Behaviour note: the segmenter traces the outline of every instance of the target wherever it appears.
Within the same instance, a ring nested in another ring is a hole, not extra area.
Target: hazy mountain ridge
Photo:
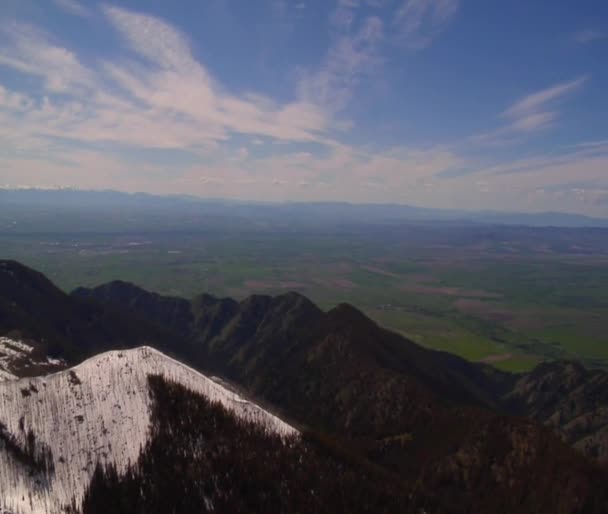
[[[571,213],[549,212],[526,213],[479,210],[475,211],[419,207],[394,203],[376,204],[337,202],[249,202],[225,199],[203,198],[184,195],[157,195],[142,193],[127,193],[109,190],[81,190],[68,188],[48,189],[27,188],[23,189],[0,189],[0,206],[18,223],[27,225],[32,216],[50,209],[59,209],[59,213],[85,207],[91,212],[97,210],[108,212],[119,209],[125,212],[138,213],[146,212],[156,220],[155,210],[161,210],[164,216],[170,217],[180,213],[183,221],[184,215],[220,220],[231,225],[237,222],[252,227],[260,224],[271,223],[284,226],[307,226],[323,224],[368,224],[406,222],[433,222],[536,226],[573,227],[608,227],[608,220]],[[20,228],[9,225],[4,228],[11,230]],[[161,226],[166,226],[160,217]]]

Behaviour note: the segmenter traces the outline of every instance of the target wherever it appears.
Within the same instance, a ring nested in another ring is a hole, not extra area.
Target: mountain
[[[548,426],[561,436],[564,441],[578,449],[588,456],[608,462],[608,373],[602,370],[588,370],[577,362],[559,361],[543,363],[536,367],[532,372],[525,374],[518,379],[513,388],[506,396],[505,400],[512,403],[516,413],[528,416]]]
[[[150,436],[137,461],[124,473],[118,473],[114,466],[97,468],[83,501],[83,514],[167,514],[186,514],[208,512],[238,514],[269,513],[276,512],[309,514],[362,513],[374,514],[411,513],[441,513],[431,499],[405,493],[398,480],[368,466],[323,440],[306,435],[283,436],[266,430],[260,425],[231,415],[223,406],[211,403],[203,396],[158,376],[149,377],[152,400]]]
[[[511,392],[525,377],[500,372],[446,353],[427,350],[375,324],[352,306],[341,305],[325,313],[300,294],[291,293],[275,297],[255,295],[241,302],[204,295],[192,299],[188,315],[183,303],[178,317],[161,318],[175,333],[186,334],[197,349],[199,365],[227,377],[301,424],[342,439],[359,454],[404,478],[408,484],[416,483],[419,491],[442,499],[442,504],[470,512],[489,512],[498,501],[507,512],[541,512],[576,511],[584,501],[595,501],[595,479],[606,475],[561,443],[557,436],[533,422],[506,414],[519,414],[525,404]],[[147,312],[163,311],[162,304],[174,305],[179,300],[148,293],[136,287],[119,282],[107,284],[93,290],[78,289],[73,296],[103,301],[143,319]],[[584,484],[584,495],[574,484]]]
[[[196,346],[206,366],[213,367],[262,395],[271,394],[273,390],[286,388],[286,384],[276,385],[261,379],[290,360],[295,369],[302,369],[311,358],[305,354],[322,339],[337,337],[344,339],[343,350],[349,350],[351,346],[357,358],[366,365],[376,363],[383,367],[393,368],[403,374],[413,374],[429,389],[441,396],[466,404],[496,407],[495,395],[487,392],[496,389],[499,372],[489,367],[477,365],[447,353],[428,350],[393,333],[383,330],[351,305],[342,304],[326,314],[305,297],[296,293],[289,293],[275,297],[254,295],[239,303],[229,298],[219,299],[206,294],[197,296],[191,301],[150,293],[134,285],[117,281],[92,289],[79,288],[71,294],[75,298],[94,301],[117,308],[137,318],[152,323],[156,322],[174,333],[187,336]],[[511,376],[502,373],[502,378],[507,382]],[[295,381],[299,374],[292,374]]]
[[[43,512],[50,514],[63,512],[64,506],[79,505],[98,463],[112,467],[120,474],[124,473],[131,463],[135,463],[149,436],[151,420],[151,398],[148,377],[159,376],[202,396],[211,402],[218,402],[230,413],[261,426],[267,431],[285,436],[298,434],[296,430],[276,417],[220,384],[149,347],[143,347],[132,350],[102,353],[73,368],[47,376],[0,383],[0,437],[5,450],[0,452],[0,506],[16,514]]]
[[[174,333],[169,333],[157,324],[148,323],[142,320],[134,320],[110,307],[69,296],[55,286],[42,274],[14,261],[0,260],[0,334],[35,347],[38,355],[53,358],[62,358],[69,364],[74,364],[101,351],[145,345],[153,346],[169,352],[175,350],[184,355],[187,350]],[[29,373],[22,368],[18,376]]]
[[[534,383],[542,387],[543,367],[534,381],[525,382],[531,375],[513,375],[442,352],[431,351],[378,326],[353,307],[345,304],[324,313],[302,295],[291,293],[275,297],[255,295],[240,302],[201,295],[191,300],[160,296],[123,282],[115,282],[93,289],[78,289],[69,297],[48,297],[71,308],[58,314],[74,316],[69,326],[91,328],[79,317],[82,312],[101,312],[112,326],[103,330],[114,335],[116,327],[131,326],[134,334],[157,335],[159,343],[183,361],[207,374],[225,377],[261,405],[267,405],[313,441],[341,463],[353,463],[354,470],[373,469],[385,475],[387,484],[399,483],[399,490],[409,498],[421,499],[428,512],[470,513],[603,513],[608,502],[607,471],[568,446],[552,430],[540,424],[547,409],[532,409],[542,404],[540,395],[534,396]],[[94,490],[134,487],[156,474],[147,460],[123,476],[98,473]],[[79,347],[80,331],[59,331],[64,349]],[[17,300],[3,304],[27,313],[28,299],[0,289],[0,296],[11,296]],[[37,304],[46,319],[45,327],[53,327],[56,311],[39,297]],[[181,466],[170,454],[162,453],[166,465]],[[52,341],[57,335],[53,331],[38,335]],[[117,337],[108,344],[133,344]],[[597,393],[597,409],[603,409],[602,396]],[[14,262],[4,268],[20,268]],[[33,332],[25,325],[20,332]],[[171,434],[177,427],[165,427]]]
[[[526,213],[491,211],[474,211],[418,207],[401,204],[355,204],[344,202],[245,202],[236,200],[204,198],[181,195],[154,195],[143,193],[129,193],[107,190],[80,190],[67,188],[49,189],[0,189],[0,219],[13,220],[17,225],[0,223],[0,227],[12,231],[39,231],[41,227],[58,227],[58,222],[76,232],[100,227],[99,214],[106,214],[106,222],[102,224],[103,230],[143,229],[166,230],[172,227],[211,227],[218,222],[225,226],[254,228],[270,224],[276,227],[332,227],[348,225],[369,225],[420,222],[548,227],[608,227],[608,220],[571,213],[548,212]]]

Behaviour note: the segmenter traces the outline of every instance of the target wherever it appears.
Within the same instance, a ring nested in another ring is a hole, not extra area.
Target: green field
[[[608,367],[608,257],[601,252],[580,254],[519,241],[513,235],[487,244],[445,242],[440,232],[435,238],[393,229],[382,231],[357,230],[325,232],[258,231],[254,232],[225,231],[158,233],[0,235],[1,258],[15,258],[45,273],[67,292],[80,285],[93,286],[115,279],[127,280],[159,293],[190,297],[202,292],[241,299],[254,293],[277,294],[292,290],[305,294],[326,310],[341,302],[350,302],[384,326],[426,346],[459,354],[471,360],[488,362],[500,368],[517,371],[529,369],[542,359],[577,358],[592,366]]]

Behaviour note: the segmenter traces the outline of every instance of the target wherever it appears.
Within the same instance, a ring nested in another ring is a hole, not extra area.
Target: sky
[[[395,203],[444,208],[575,212],[608,218],[608,2],[604,0],[141,0],[103,3],[81,0],[0,0],[0,187],[107,189],[265,201],[333,201]]]

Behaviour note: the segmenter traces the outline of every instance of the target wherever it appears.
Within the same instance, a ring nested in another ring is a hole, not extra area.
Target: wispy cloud
[[[341,14],[337,17],[335,13],[333,21],[337,28],[333,36],[333,42],[322,65],[318,70],[310,71],[304,71],[298,86],[299,97],[306,101],[320,106],[324,109],[333,112],[341,110],[348,104],[361,80],[379,69],[382,63],[382,58],[379,52],[379,46],[383,38],[383,24],[379,17],[371,16],[364,20],[360,27],[356,29],[351,28],[352,21],[348,14]],[[340,8],[337,12],[353,12],[348,9]]]
[[[85,67],[81,65],[74,53],[52,42],[52,38],[45,32],[27,25],[12,25],[0,28],[0,34],[8,44],[0,47],[0,64],[13,68],[21,72],[37,76],[43,79],[47,90],[54,93],[64,92],[70,89],[91,85],[93,81],[92,75]]]
[[[193,57],[187,39],[172,26],[156,18],[113,7],[104,7],[103,12],[131,50],[133,58],[103,62],[94,68],[83,65],[75,53],[57,44],[48,34],[30,27],[10,27],[4,29],[5,44],[0,46],[0,64],[41,79],[45,95],[28,99],[28,109],[18,113],[10,109],[3,114],[8,124],[23,135],[51,137],[86,142],[106,142],[150,148],[202,148],[227,140],[235,133],[253,136],[263,136],[285,141],[313,141],[319,139],[329,126],[327,116],[315,105],[300,100],[279,104],[261,95],[246,92],[238,96],[227,93],[202,64]],[[5,93],[6,102],[11,93]]]
[[[55,4],[66,12],[73,15],[83,17],[87,17],[91,16],[90,10],[83,5],[77,0],[53,0]]]
[[[62,41],[61,37],[27,25],[0,25],[0,183],[49,186],[108,187],[164,193],[169,192],[258,199],[389,201],[452,207],[547,208],[559,193],[573,205],[596,205],[593,190],[608,192],[608,146],[599,132],[596,141],[583,142],[553,153],[548,150],[524,159],[516,146],[496,157],[477,143],[528,141],[530,135],[557,124],[563,115],[561,105],[589,81],[586,75],[533,92],[496,111],[495,130],[447,145],[437,141],[427,144],[405,142],[391,146],[373,138],[365,145],[350,144],[350,131],[358,130],[355,121],[345,121],[353,101],[366,83],[387,70],[387,49],[395,49],[398,42],[408,48],[407,55],[424,48],[455,18],[459,4],[452,0],[340,0],[327,20],[330,29],[328,51],[302,73],[293,91],[283,91],[280,101],[258,91],[229,89],[195,53],[188,37],[163,19],[108,5],[96,8],[107,34],[117,46],[115,53],[94,59]],[[19,80],[9,80],[8,67]]]
[[[578,90],[589,80],[589,76],[583,76],[573,80],[556,84],[552,86],[525,96],[516,101],[501,113],[500,118],[506,121],[505,124],[494,130],[471,136],[469,142],[498,146],[516,142],[528,134],[547,129],[555,125],[560,115],[557,109],[558,104],[571,94]]]
[[[605,215],[605,205],[597,201],[608,192],[608,178],[605,171],[608,166],[608,142],[597,141],[578,145],[573,147],[562,147],[556,152],[540,152],[524,158],[491,159],[486,162],[477,162],[472,158],[466,159],[466,166],[470,171],[465,174],[455,174],[445,173],[434,184],[432,200],[440,205],[446,201],[453,207],[468,208],[467,203],[478,208],[533,211],[556,210],[579,212],[600,216]]]
[[[561,166],[599,158],[605,160],[608,156],[608,142],[590,142],[588,143],[582,143],[571,148],[564,148],[560,153],[555,155],[545,154],[513,160],[479,168],[476,172],[490,175],[498,175],[523,174],[540,171]],[[573,174],[566,178],[571,182],[576,176]],[[589,180],[590,176],[585,179]]]
[[[418,49],[429,46],[435,37],[445,29],[448,24],[457,13],[459,6],[459,0],[404,0],[400,7],[396,11],[393,22],[398,31],[398,38],[402,43],[411,48]]]
[[[583,29],[573,34],[573,40],[577,43],[582,45],[591,43],[600,40],[605,39],[608,35],[605,31],[595,28],[586,28],[588,29]]]
[[[317,69],[302,71],[298,90],[302,98],[317,104],[330,111],[339,111],[345,108],[354,95],[357,88],[366,77],[378,74],[386,60],[386,48],[396,46],[404,46],[411,50],[419,50],[429,46],[433,40],[447,25],[459,9],[459,0],[404,0],[396,6],[384,0],[338,0],[336,8],[330,13],[329,20],[331,45],[324,60]],[[364,6],[370,7],[379,11],[363,11]],[[388,23],[383,22],[383,18],[388,19]]]
[[[517,101],[503,112],[503,117],[512,120],[513,127],[522,130],[533,130],[546,127],[557,117],[557,113],[554,111],[547,110],[549,105],[558,101],[564,97],[580,88],[589,78],[584,76],[571,81],[560,83],[526,96]]]
[[[136,53],[145,58],[151,63],[168,70],[187,71],[193,68],[198,75],[205,74],[203,68],[192,56],[187,38],[175,28],[167,23],[155,17],[111,6],[106,6],[102,9],[110,21]]]

